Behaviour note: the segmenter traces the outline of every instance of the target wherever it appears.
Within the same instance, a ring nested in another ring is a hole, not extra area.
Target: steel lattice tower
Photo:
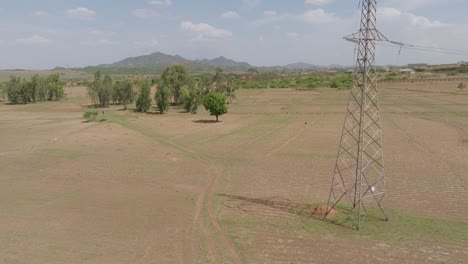
[[[349,101],[343,128],[342,135],[330,192],[326,215],[339,205],[346,206],[349,210],[350,218],[358,231],[361,227],[361,223],[374,203],[380,210],[385,220],[388,220],[383,207],[386,191],[383,156],[382,135],[377,86],[377,75],[375,65],[375,41],[388,41],[376,28],[376,0],[363,0],[360,27],[360,31],[345,38],[357,43],[357,59],[354,74],[354,85],[350,92]]]

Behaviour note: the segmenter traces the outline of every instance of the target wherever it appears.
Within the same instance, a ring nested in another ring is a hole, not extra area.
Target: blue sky
[[[131,1],[91,0],[18,0],[12,1],[4,0],[0,6],[0,69],[16,68],[45,69],[61,66],[73,67],[115,62],[129,56],[136,56],[159,51],[192,59],[211,58],[225,56],[238,61],[245,61],[257,66],[286,64],[300,61],[323,65],[336,64],[353,65],[353,44],[342,40],[342,37],[358,30],[356,22],[358,0],[232,0],[228,1],[202,0],[135,0]],[[406,43],[450,49],[467,50],[468,36],[468,2],[461,0],[380,0],[378,4],[378,28],[390,39]],[[467,57],[410,50],[404,50],[399,57],[397,48],[379,47],[377,60],[379,64],[400,64],[421,62],[434,63],[445,63],[468,60]]]

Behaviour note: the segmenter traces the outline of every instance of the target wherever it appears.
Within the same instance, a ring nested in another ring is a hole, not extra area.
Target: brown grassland
[[[468,93],[457,92],[457,83],[393,83],[380,86],[385,143],[385,155],[390,222],[384,222],[369,218],[359,232],[310,217],[314,206],[326,203],[349,91],[325,89],[298,91],[288,89],[238,90],[238,101],[231,105],[228,113],[217,123],[203,110],[198,115],[183,114],[180,109],[172,109],[167,115],[139,114],[114,106],[99,112],[98,122],[84,122],[82,116],[89,101],[86,97],[86,89],[81,87],[67,88],[68,97],[63,102],[14,106],[0,103],[0,263],[113,263],[447,263],[464,263],[468,258]]]

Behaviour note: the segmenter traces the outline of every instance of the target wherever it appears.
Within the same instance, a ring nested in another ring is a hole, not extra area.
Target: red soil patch
[[[322,218],[326,218],[327,220],[331,220],[335,216],[337,212],[335,209],[331,209],[329,213],[328,210],[328,206],[320,205],[315,207],[314,206],[314,211],[312,212],[312,216],[314,216]],[[327,213],[328,211],[328,215]]]

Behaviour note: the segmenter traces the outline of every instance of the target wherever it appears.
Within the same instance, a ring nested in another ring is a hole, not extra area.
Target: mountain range
[[[214,59],[192,60],[186,59],[178,55],[169,55],[159,52],[150,54],[136,57],[130,57],[111,64],[104,64],[96,66],[88,66],[83,69],[87,71],[94,71],[98,70],[109,73],[122,73],[135,71],[152,73],[157,72],[161,72],[168,66],[179,64],[185,65],[190,72],[204,72],[213,71],[215,68],[220,67],[227,72],[246,71],[251,68],[256,68],[245,62],[237,62],[222,56]]]
[[[167,67],[172,65],[181,64],[186,66],[189,72],[198,73],[212,72],[218,67],[222,68],[225,72],[245,72],[251,69],[278,70],[296,70],[300,69],[313,70],[329,69],[330,67],[319,66],[307,63],[301,62],[290,64],[283,66],[257,67],[253,66],[246,62],[238,62],[223,56],[214,59],[190,60],[177,55],[170,55],[159,52],[151,53],[153,54],[127,58],[111,64],[105,64],[94,66],[89,66],[81,69],[90,72],[94,72],[98,70],[105,73],[118,74],[125,74],[132,73],[136,71],[149,74],[160,73]]]

